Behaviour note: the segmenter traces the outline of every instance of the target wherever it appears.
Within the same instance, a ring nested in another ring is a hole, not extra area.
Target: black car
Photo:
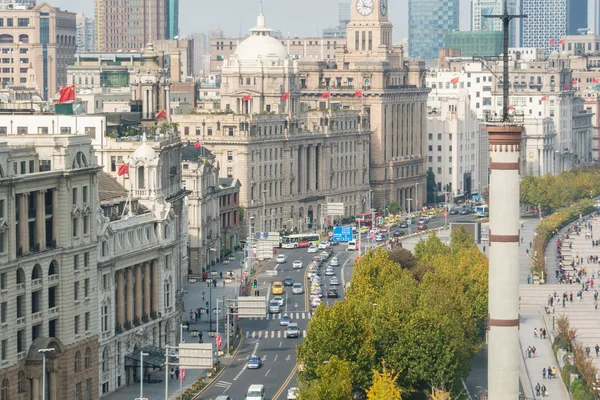
[[[335,288],[329,288],[328,290],[327,288],[326,296],[329,298],[338,298],[339,296],[338,290]]]
[[[451,209],[449,213],[451,215],[457,215],[459,214],[458,210],[454,209]]]
[[[393,233],[394,238],[395,237],[401,237],[405,235],[405,232],[403,231],[398,230]]]
[[[294,280],[290,277],[288,277],[283,280],[284,287],[285,286],[293,286],[294,282]]]
[[[399,228],[408,228],[408,226],[407,222],[403,222],[399,224]]]
[[[471,213],[472,212],[468,209],[463,209],[460,211],[460,215],[467,215]]]

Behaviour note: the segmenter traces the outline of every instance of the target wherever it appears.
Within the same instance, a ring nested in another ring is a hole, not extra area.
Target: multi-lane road
[[[277,265],[273,262],[266,263],[257,276],[260,295],[266,295],[268,299],[272,298],[271,289],[272,283],[290,277],[296,282],[301,282],[304,286],[304,295],[293,295],[290,287],[285,287],[284,294],[285,304],[280,314],[267,314],[266,318],[243,319],[240,323],[244,338],[242,345],[227,369],[219,377],[199,398],[205,400],[213,400],[220,395],[227,395],[233,400],[244,399],[250,384],[264,384],[267,400],[285,400],[288,389],[296,385],[296,346],[306,335],[310,318],[309,287],[307,287],[306,268],[317,253],[308,253],[307,248],[290,250],[282,249],[277,253],[287,255],[287,263]],[[322,302],[329,306],[335,301],[342,301],[345,284],[350,281],[356,252],[347,252],[345,243],[333,247],[334,252],[332,257],[324,263],[321,269],[322,286],[324,295]],[[325,268],[333,256],[339,258],[339,266],[333,269],[340,282],[337,287],[340,297],[336,299],[324,297],[331,277],[325,276]],[[285,326],[280,326],[280,317],[286,313],[299,325],[300,335],[299,339],[284,337]],[[263,364],[261,368],[249,370],[246,366],[248,358],[253,355],[261,357]],[[444,218],[439,216],[428,222],[428,229],[444,225]],[[455,215],[448,218],[448,222],[467,221],[472,219],[472,215],[466,216]],[[293,260],[302,260],[303,269],[292,269]],[[362,244],[366,247],[369,242],[363,234]]]

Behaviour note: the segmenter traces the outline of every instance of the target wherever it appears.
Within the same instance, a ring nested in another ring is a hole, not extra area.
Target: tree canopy
[[[297,347],[298,361],[304,367],[299,376],[301,393],[311,394],[311,398],[320,398],[307,391],[324,384],[327,378],[323,369],[324,362],[332,369],[331,360],[338,359],[347,363],[342,366],[349,369],[352,393],[366,395],[370,400],[399,398],[400,394],[421,393],[432,388],[452,387],[458,379],[467,375],[471,368],[470,361],[479,349],[484,320],[487,315],[488,261],[463,229],[452,234],[450,244],[446,245],[434,234],[418,244],[413,254],[403,249],[390,252],[380,249],[365,253],[354,267],[351,285],[343,300],[331,306],[320,306],[309,324],[306,339]]]
[[[567,206],[582,199],[594,197],[600,194],[600,167],[591,167],[589,168],[582,168],[564,172],[557,176],[548,174],[544,176],[536,177],[529,175],[525,176],[521,182],[520,189],[520,198],[521,204],[525,206],[536,207],[540,206],[543,208],[549,207],[554,209]]]

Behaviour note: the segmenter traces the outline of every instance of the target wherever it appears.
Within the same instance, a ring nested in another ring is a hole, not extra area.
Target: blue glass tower
[[[459,28],[459,0],[409,0],[409,56],[426,60],[430,60],[438,58],[438,49],[444,47],[445,34]]]
[[[167,39],[173,39],[179,35],[179,0],[168,0],[167,5],[167,14],[168,16],[166,20],[167,24]]]

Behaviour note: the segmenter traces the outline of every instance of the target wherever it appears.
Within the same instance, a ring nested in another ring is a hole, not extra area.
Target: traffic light
[[[206,305],[207,310],[209,307],[209,303],[207,300]]]
[[[258,285],[258,283],[257,279],[254,279],[253,282],[253,287],[256,289]]]
[[[311,222],[311,221],[310,217],[308,217],[306,218],[307,222],[305,223],[310,224]]]

